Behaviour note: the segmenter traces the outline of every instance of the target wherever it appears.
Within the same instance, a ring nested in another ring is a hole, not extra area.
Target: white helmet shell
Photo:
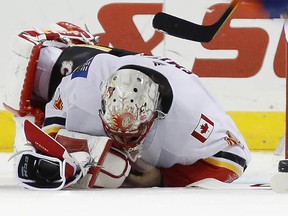
[[[154,81],[145,74],[135,69],[120,69],[114,73],[105,81],[101,87],[102,99],[102,108],[100,115],[103,122],[105,132],[120,145],[126,149],[133,148],[141,143],[152,124],[155,118],[159,95],[158,86]]]

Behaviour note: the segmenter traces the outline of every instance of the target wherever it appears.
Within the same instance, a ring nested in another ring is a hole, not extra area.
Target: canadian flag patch
[[[201,117],[196,127],[192,133],[190,134],[201,142],[204,143],[208,138],[211,134],[214,128],[214,124],[209,118],[202,114],[201,113]]]

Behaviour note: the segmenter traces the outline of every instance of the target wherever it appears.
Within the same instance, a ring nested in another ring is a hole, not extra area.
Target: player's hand
[[[160,186],[161,184],[161,175],[160,170],[156,167],[146,164],[142,161],[141,160],[139,164],[139,159],[138,162],[136,165],[136,172],[134,168],[134,170],[132,170],[126,179],[124,183],[125,187],[149,187]]]

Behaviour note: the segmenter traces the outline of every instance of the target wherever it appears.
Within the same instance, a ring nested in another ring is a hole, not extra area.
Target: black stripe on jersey
[[[247,164],[245,159],[239,156],[232,153],[221,151],[219,152],[212,156],[215,156],[213,157],[223,158],[234,162],[240,165],[244,168],[244,171],[247,167]]]
[[[61,117],[48,117],[50,118],[46,118],[44,121],[43,126],[46,126],[55,124],[65,126],[66,122],[66,119]]]

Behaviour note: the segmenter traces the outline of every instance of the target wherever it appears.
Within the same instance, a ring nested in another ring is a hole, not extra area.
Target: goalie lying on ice
[[[168,58],[151,56],[108,47],[98,46],[95,38],[77,26],[62,21],[59,25],[65,29],[65,33],[60,31],[46,32],[27,31],[20,33],[20,39],[33,44],[19,106],[19,111],[4,104],[7,109],[21,116],[34,115],[36,124],[53,139],[44,141],[27,138],[29,131],[25,131],[27,139],[35,149],[17,153],[17,170],[27,167],[29,174],[27,178],[18,172],[17,177],[27,188],[42,189],[39,184],[45,183],[45,188],[61,189],[68,186],[101,187],[151,187],[155,186],[184,187],[194,182],[208,178],[214,178],[224,182],[232,182],[242,175],[250,161],[250,152],[244,139],[234,122],[214,99],[203,85],[198,76]],[[29,158],[36,167],[31,166],[22,158]],[[104,146],[98,143],[101,137],[107,140]],[[29,170],[36,168],[37,172]]]

